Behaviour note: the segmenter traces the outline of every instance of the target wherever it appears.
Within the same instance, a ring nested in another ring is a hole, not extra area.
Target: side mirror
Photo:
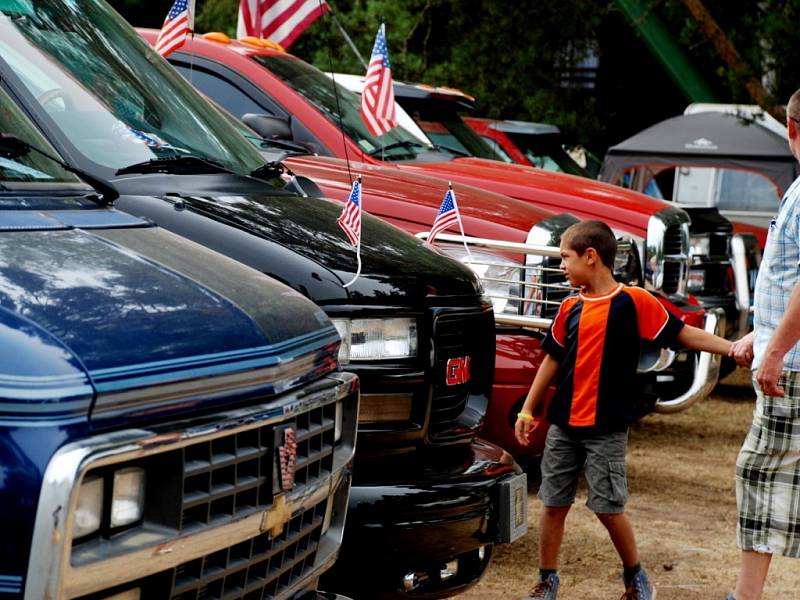
[[[267,140],[284,140],[291,141],[293,137],[289,120],[285,118],[263,114],[247,113],[241,117],[242,122],[253,130],[259,135]]]
[[[12,159],[27,155],[30,151],[30,147],[26,142],[11,134],[0,133],[0,156]]]

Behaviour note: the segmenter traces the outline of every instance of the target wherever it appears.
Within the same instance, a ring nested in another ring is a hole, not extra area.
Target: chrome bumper
[[[655,408],[655,412],[665,414],[683,411],[699,400],[709,395],[719,379],[721,356],[701,351],[695,359],[694,375],[691,384],[686,392],[673,399],[658,399]],[[705,331],[720,336],[724,334],[725,326],[725,319],[724,312],[720,307],[706,310],[704,326]]]

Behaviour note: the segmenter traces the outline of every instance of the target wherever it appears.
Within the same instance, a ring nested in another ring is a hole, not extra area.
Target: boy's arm
[[[693,326],[685,325],[678,334],[676,339],[678,343],[687,348],[726,356],[730,354],[733,344],[725,339]]]
[[[520,412],[522,416],[518,417],[515,427],[515,435],[518,442],[523,445],[529,444],[529,436],[533,429],[533,415],[537,413],[544,398],[545,392],[555,378],[559,368],[559,363],[552,357],[548,353],[545,357],[536,374],[525,401]]]

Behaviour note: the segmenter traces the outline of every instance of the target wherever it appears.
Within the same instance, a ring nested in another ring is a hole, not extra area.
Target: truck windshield
[[[15,182],[66,183],[73,184],[80,183],[76,177],[62,169],[59,165],[37,153],[32,152],[27,155],[13,158],[0,157],[0,192],[10,183]],[[0,88],[0,132],[14,135],[34,146],[52,154],[57,154],[29,121],[6,93]]]
[[[562,145],[558,136],[548,134],[540,135],[531,135],[511,133],[507,134],[518,148],[524,153],[526,157],[534,166],[548,170],[590,178],[592,177],[587,170],[579,165],[566,151]]]
[[[255,148],[245,140],[209,105],[102,0],[20,0],[0,3],[0,68],[13,73],[79,153],[107,172],[156,158],[189,155],[213,161],[237,173],[248,174],[264,164]]]
[[[401,127],[397,127],[380,136],[373,136],[368,130],[360,115],[360,96],[350,91],[307,63],[289,55],[256,55],[252,58],[300,94],[349,137],[366,153],[381,157],[381,149],[385,148],[385,160],[413,159],[421,153],[433,151],[434,147],[424,144],[415,136]]]

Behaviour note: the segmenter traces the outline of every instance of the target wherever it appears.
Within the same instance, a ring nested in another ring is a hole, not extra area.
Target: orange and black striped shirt
[[[591,427],[603,430],[624,430],[630,422],[629,408],[640,392],[636,377],[639,356],[643,339],[665,348],[672,343],[683,327],[683,322],[667,311],[657,299],[643,288],[620,285],[611,292],[602,296],[587,296],[582,293],[567,297],[562,303],[543,344],[543,349],[559,363],[555,394],[548,410],[548,419],[561,427],[579,428]]]

